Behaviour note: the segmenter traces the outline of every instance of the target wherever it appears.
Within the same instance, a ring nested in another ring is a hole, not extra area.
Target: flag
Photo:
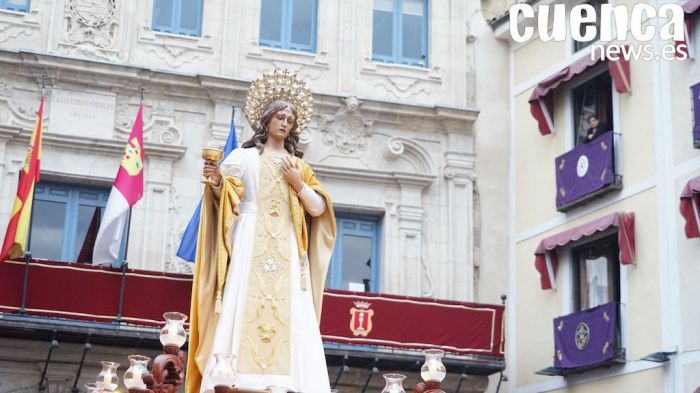
[[[93,265],[115,262],[118,257],[124,225],[128,215],[130,207],[137,203],[143,195],[143,163],[144,159],[143,144],[143,129],[142,104],[138,111],[132,130],[128,139],[118,172],[108,200],[95,242],[93,253]]]
[[[42,94],[34,130],[32,135],[30,141],[23,166],[20,171],[18,186],[16,196],[2,247],[0,251],[0,261],[10,258],[15,258],[23,255],[26,250],[26,243],[28,234],[35,184],[39,181],[40,175],[40,161],[42,141],[42,121],[44,102],[44,95]]]
[[[183,235],[180,245],[176,254],[179,257],[190,262],[194,262],[197,243],[197,238],[200,219],[201,199],[189,222]],[[237,140],[234,121],[235,113],[235,107],[231,121],[230,132],[226,143],[224,147],[224,157],[227,157],[237,146]]]

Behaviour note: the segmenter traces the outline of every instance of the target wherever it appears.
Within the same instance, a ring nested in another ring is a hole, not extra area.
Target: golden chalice
[[[207,147],[202,149],[202,157],[206,163],[210,163],[218,166],[218,162],[222,160],[223,156],[223,150],[218,148]],[[217,182],[213,180],[212,181],[209,177],[205,177],[201,182],[205,184],[210,184],[208,185],[217,186]]]

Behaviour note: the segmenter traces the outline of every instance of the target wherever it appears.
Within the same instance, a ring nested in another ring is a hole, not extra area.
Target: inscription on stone
[[[53,89],[51,96],[51,102],[48,132],[52,133],[93,138],[111,139],[113,134],[116,104],[116,94],[100,94],[76,92],[67,90]]]

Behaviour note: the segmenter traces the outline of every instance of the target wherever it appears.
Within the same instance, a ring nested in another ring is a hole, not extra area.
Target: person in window
[[[587,116],[587,121],[590,126],[587,131],[586,136],[584,143],[588,143],[602,134],[610,130],[607,125],[600,122],[598,116],[594,114]]]
[[[252,84],[246,104],[246,114],[254,130],[252,138],[230,154],[220,165],[206,164],[203,173],[219,185],[205,187],[194,270],[186,392],[212,392],[216,382],[212,377],[216,353],[234,353],[235,387],[261,389],[274,385],[308,393],[328,393],[330,387],[319,325],[324,284],[336,235],[335,218],[331,199],[298,149],[299,130],[308,124],[311,114],[311,94],[304,82],[285,72],[267,74]],[[307,226],[307,214],[312,224]]]

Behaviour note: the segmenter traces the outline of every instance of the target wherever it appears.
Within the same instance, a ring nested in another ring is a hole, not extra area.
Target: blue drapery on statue
[[[187,226],[176,254],[179,257],[189,262],[194,262],[196,250],[198,230],[199,228],[201,204],[201,198]],[[238,145],[237,140],[234,121],[235,115],[235,108],[231,120],[230,132],[224,147],[224,158],[228,156]]]

